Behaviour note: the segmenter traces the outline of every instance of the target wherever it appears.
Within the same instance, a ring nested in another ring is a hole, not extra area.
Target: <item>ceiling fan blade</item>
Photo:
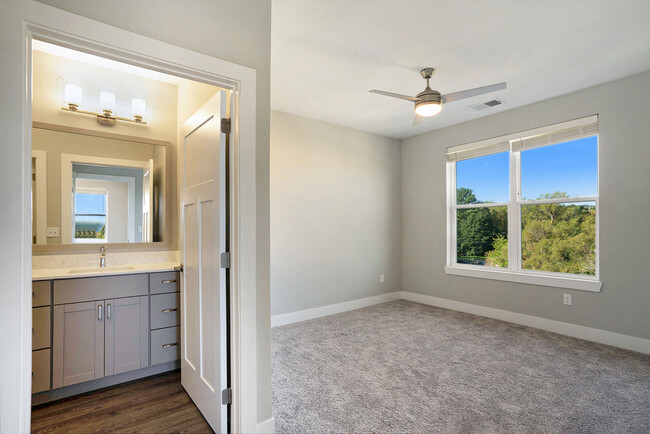
[[[423,117],[417,114],[416,114],[413,121],[412,127],[416,126],[420,124],[423,118]]]
[[[493,92],[507,88],[505,81],[501,83],[495,84],[466,90],[442,95],[443,103],[447,103],[488,93]]]
[[[370,90],[369,92],[378,94],[386,96],[392,97],[409,101],[416,102],[418,101],[418,98],[400,94],[389,92],[378,90]]]

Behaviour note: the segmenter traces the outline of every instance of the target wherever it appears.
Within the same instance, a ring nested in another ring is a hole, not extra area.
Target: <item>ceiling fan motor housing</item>
[[[421,105],[436,104],[442,106],[442,98],[441,94],[437,91],[433,90],[428,86],[425,90],[417,94],[418,101],[415,102],[415,108]]]

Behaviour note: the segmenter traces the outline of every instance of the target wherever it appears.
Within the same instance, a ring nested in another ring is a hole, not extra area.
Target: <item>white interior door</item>
[[[181,218],[182,252],[184,268],[181,298],[181,383],[215,432],[227,432],[227,405],[222,405],[221,395],[227,384],[226,311],[226,270],[220,267],[220,254],[226,251],[226,165],[226,136],[221,131],[221,119],[226,113],[226,93],[222,90],[186,121],[182,128],[184,162],[182,170],[182,214]]]

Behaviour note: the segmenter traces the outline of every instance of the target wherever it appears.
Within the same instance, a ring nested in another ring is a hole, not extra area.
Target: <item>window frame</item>
[[[509,159],[509,202],[457,205],[456,164],[458,160],[446,161],[447,207],[447,260],[445,268],[445,274],[482,278],[596,292],[599,292],[602,286],[600,279],[599,216],[600,211],[599,200],[600,144],[599,131],[583,137],[596,137],[597,166],[596,195],[564,198],[532,200],[522,200],[521,177],[521,153],[526,150],[513,151],[512,143],[525,137],[557,131],[568,125],[579,125],[590,117],[508,135],[471,144],[454,147],[449,149],[470,149],[478,144],[485,146],[491,143],[510,142]],[[595,202],[595,234],[596,254],[595,275],[584,275],[546,271],[522,269],[522,248],[521,239],[522,235],[521,212],[522,206],[555,203],[578,203],[581,202]],[[508,218],[508,268],[494,267],[457,263],[457,210],[498,206],[506,206]],[[575,140],[559,140],[543,146],[550,146]],[[506,152],[502,150],[493,153]]]

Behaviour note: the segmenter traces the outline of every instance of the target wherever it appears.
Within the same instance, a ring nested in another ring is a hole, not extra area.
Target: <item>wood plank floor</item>
[[[135,381],[38,406],[32,409],[32,432],[39,433],[141,432],[170,433],[213,433],[211,429],[181,385],[179,371]]]

